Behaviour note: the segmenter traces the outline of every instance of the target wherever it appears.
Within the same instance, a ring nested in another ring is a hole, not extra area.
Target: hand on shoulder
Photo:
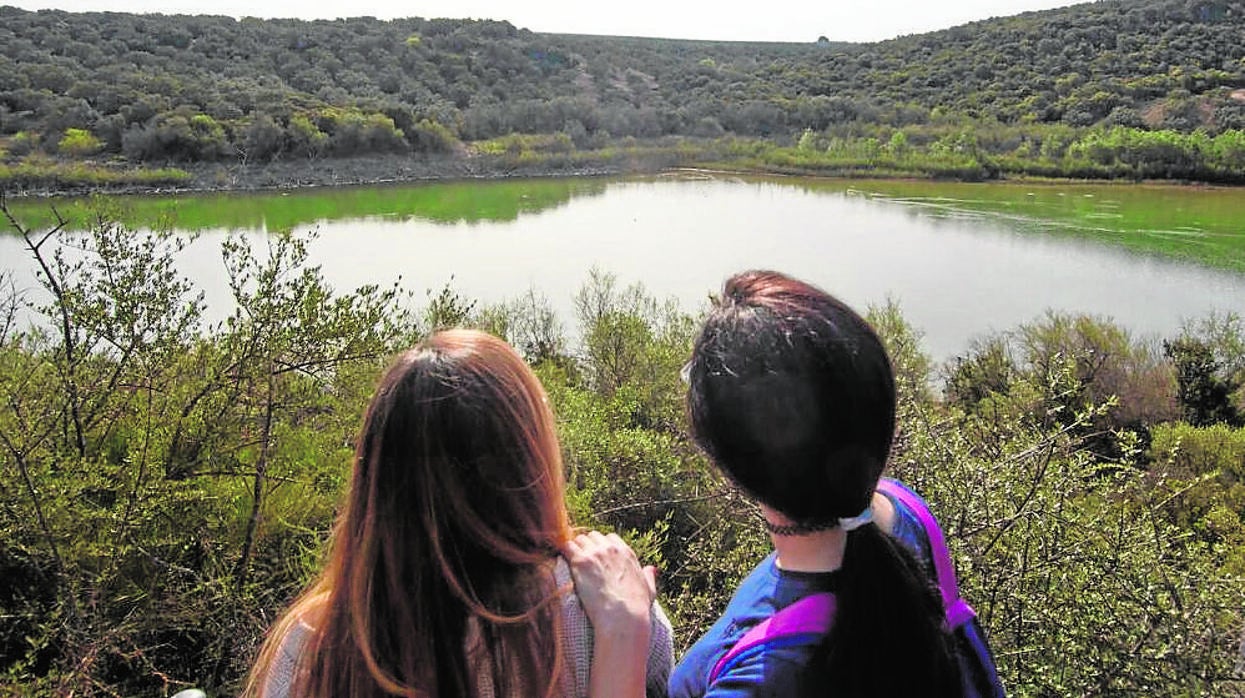
[[[617,535],[591,531],[576,536],[568,542],[563,552],[571,570],[577,594],[589,619],[597,630],[624,632],[630,629],[648,629],[650,621],[650,609],[656,596],[656,568],[641,566],[633,550]]]
[[[645,695],[646,671],[652,628],[651,611],[656,594],[655,567],[642,568],[633,550],[614,534],[606,535],[593,531],[574,537],[562,552],[570,567],[577,595],[593,627],[594,646],[588,693],[591,698],[639,698]]]

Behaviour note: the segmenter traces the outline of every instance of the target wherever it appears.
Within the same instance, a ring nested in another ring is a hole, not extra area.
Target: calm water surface
[[[748,268],[775,268],[813,281],[859,307],[896,300],[909,320],[924,333],[925,350],[940,361],[964,350],[975,336],[1033,321],[1049,309],[1109,316],[1138,335],[1172,335],[1183,320],[1216,311],[1245,311],[1245,274],[1228,251],[1227,270],[1176,258],[1216,244],[1239,244],[1245,231],[1241,192],[1210,193],[1173,187],[1161,190],[1065,186],[972,185],[683,177],[635,180],[576,180],[425,185],[421,187],[344,189],[331,192],[140,199],[134,202],[137,220],[173,211],[178,226],[200,233],[183,258],[183,271],[206,290],[212,318],[223,317],[231,308],[220,259],[220,240],[235,229],[259,241],[272,229],[318,230],[310,253],[338,290],[401,278],[403,286],[420,292],[449,283],[462,294],[485,303],[509,300],[533,288],[546,295],[570,326],[572,297],[594,266],[613,273],[624,283],[642,282],[649,291],[694,311],[729,273]],[[0,269],[12,270],[19,285],[32,284],[32,265],[14,236],[0,236]],[[1163,254],[1142,251],[1133,243],[1145,236],[1173,243]],[[1154,215],[1133,215],[1155,199],[1169,196],[1181,203],[1160,205]]]

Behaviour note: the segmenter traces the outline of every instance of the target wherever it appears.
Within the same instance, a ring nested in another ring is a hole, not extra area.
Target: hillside
[[[1120,126],[1215,134],[1245,125],[1245,2],[1219,0],[1110,0],[989,21],[873,44],[776,44],[537,34],[502,21],[355,18],[331,21],[271,20],[0,9],[0,146],[9,159],[40,152],[64,156],[117,155],[129,162],[264,161],[378,152],[462,153],[461,144],[516,133],[565,135],[576,148],[597,148],[621,138],[741,136],[782,140],[808,130],[852,136],[879,126],[898,128],[961,120],[1008,125]]]

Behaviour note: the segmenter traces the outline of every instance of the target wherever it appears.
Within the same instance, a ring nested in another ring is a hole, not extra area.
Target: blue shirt
[[[687,653],[670,675],[669,698],[751,698],[759,696],[789,697],[798,695],[797,682],[801,669],[809,660],[814,647],[807,645],[767,647],[764,651],[737,662],[719,676],[712,686],[707,685],[710,672],[719,660],[751,628],[797,600],[813,593],[836,590],[837,572],[814,573],[789,571],[778,568],[775,553],[771,553],[742,582],[723,615]],[[912,551],[933,579],[933,567],[924,530],[915,514],[890,497],[895,513],[892,535]]]

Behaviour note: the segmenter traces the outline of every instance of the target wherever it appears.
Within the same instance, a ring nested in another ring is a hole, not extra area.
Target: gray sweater
[[[567,698],[587,698],[593,647],[592,627],[574,591],[563,596],[561,602],[562,614],[561,621],[562,645],[569,665],[563,681]],[[647,695],[651,698],[660,698],[666,696],[667,682],[674,663],[671,625],[660,605],[654,603],[652,610],[652,631],[647,673]],[[264,685],[263,698],[289,698],[291,685],[299,659],[314,628],[301,621],[296,624],[282,641],[279,654]],[[477,685],[481,687],[479,698],[495,698],[490,673],[485,669],[477,674]],[[559,557],[555,569],[555,580],[559,587],[570,585],[572,580],[568,564]],[[469,635],[468,646],[474,644]],[[489,663],[481,662],[481,667],[487,667]]]

